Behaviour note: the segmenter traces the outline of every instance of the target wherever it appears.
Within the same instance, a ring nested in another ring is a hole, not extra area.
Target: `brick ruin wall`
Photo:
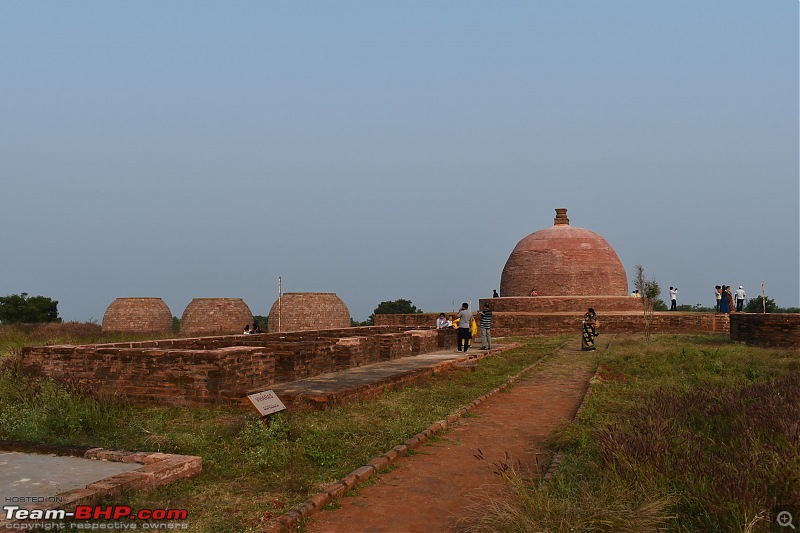
[[[566,333],[578,333],[581,329],[582,313],[515,313],[493,312],[492,335],[496,337],[507,336],[552,335]],[[652,333],[727,333],[729,329],[728,315],[709,313],[692,313],[658,312],[653,315]],[[615,313],[611,312],[603,314],[598,312],[601,323],[601,331],[605,333],[640,333],[645,328],[642,313]],[[393,314],[375,315],[375,324],[419,327],[435,325],[438,313],[423,313],[421,314]],[[448,317],[454,313],[445,313]]]
[[[79,346],[67,345],[22,348],[22,368],[27,374],[87,385],[98,393],[124,395],[134,404],[153,405],[209,406],[218,404],[248,405],[247,394],[268,389],[274,385],[326,373],[405,356],[410,356],[455,347],[455,333],[450,330],[422,330],[392,326],[355,328],[286,334],[235,335]]]
[[[731,315],[730,328],[731,340],[744,343],[750,345],[781,348],[800,348],[800,314],[786,314],[770,313],[766,314],[752,313],[735,313]]]
[[[161,298],[117,298],[107,309],[104,315],[102,323],[102,332],[163,333],[172,331],[172,314],[169,308]]]

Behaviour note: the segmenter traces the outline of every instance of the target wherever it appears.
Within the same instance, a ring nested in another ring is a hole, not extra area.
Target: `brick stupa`
[[[530,234],[520,240],[508,258],[502,273],[500,288],[500,298],[481,300],[491,302],[493,310],[497,312],[585,312],[588,307],[610,311],[635,311],[641,309],[641,301],[629,296],[626,272],[616,253],[606,239],[591,230],[570,226],[566,208],[558,208],[553,226]],[[538,294],[532,295],[534,288]]]
[[[351,327],[349,310],[343,301],[334,293],[307,292],[303,293],[285,293],[280,300],[275,301],[269,312],[268,332],[284,332],[347,328]],[[280,330],[278,326],[280,321]]]
[[[117,298],[106,310],[102,323],[102,332],[143,333],[167,333],[172,331],[173,325],[172,313],[166,303],[161,298],[144,297],[140,298]]]
[[[253,321],[253,314],[245,302],[240,298],[194,298],[184,311],[180,323],[180,332],[184,335],[235,334],[241,334],[245,325],[251,325]]]

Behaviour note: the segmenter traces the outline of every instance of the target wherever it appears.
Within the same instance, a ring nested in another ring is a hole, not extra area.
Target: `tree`
[[[374,316],[377,314],[416,314],[424,312],[412,304],[411,300],[401,299],[393,301],[382,301],[368,318],[369,325],[374,325]]]
[[[749,299],[746,303],[743,309],[745,312],[752,313],[764,313],[762,312],[772,313],[779,312],[779,309],[775,301],[768,297],[763,297],[760,295],[755,298]]]
[[[23,292],[17,295],[9,295],[4,297],[0,297],[0,322],[4,324],[17,323],[32,323],[61,322],[57,308],[58,302],[46,297],[40,296],[28,297],[28,294]]]
[[[263,331],[268,331],[268,327],[269,317],[261,315],[254,315],[253,318],[254,324],[254,328],[257,324]]]
[[[664,302],[658,298],[661,292],[661,290],[655,278],[648,280],[646,279],[642,265],[636,265],[635,269],[636,273],[633,281],[635,287],[642,296],[641,298],[643,309],[644,323],[645,321],[644,334],[645,339],[648,343],[651,338],[651,328],[655,309],[662,310],[666,310],[666,306]]]
[[[374,314],[416,314],[424,312],[412,304],[411,300],[401,299],[393,301],[382,301],[374,311]]]

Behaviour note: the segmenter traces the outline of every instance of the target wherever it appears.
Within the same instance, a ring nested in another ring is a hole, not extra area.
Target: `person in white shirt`
[[[451,326],[451,322],[447,319],[444,313],[440,313],[440,314],[436,321],[436,328],[438,329],[442,329],[447,328]]]
[[[468,303],[463,303],[458,313],[459,322],[457,331],[458,345],[458,351],[462,351],[462,346],[465,353],[470,346],[471,332],[471,324],[472,314],[468,309]]]
[[[738,290],[735,293],[736,311],[740,313],[743,309],[744,301],[746,297],[745,291],[744,291],[742,286],[739,286]]]
[[[670,286],[669,290],[670,294],[671,302],[671,306],[670,311],[675,311],[677,306],[677,297],[678,289],[679,288]]]

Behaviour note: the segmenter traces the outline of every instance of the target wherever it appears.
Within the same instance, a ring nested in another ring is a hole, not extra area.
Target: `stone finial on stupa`
[[[555,208],[556,216],[554,220],[554,225],[569,225],[569,220],[567,216],[567,208]]]

